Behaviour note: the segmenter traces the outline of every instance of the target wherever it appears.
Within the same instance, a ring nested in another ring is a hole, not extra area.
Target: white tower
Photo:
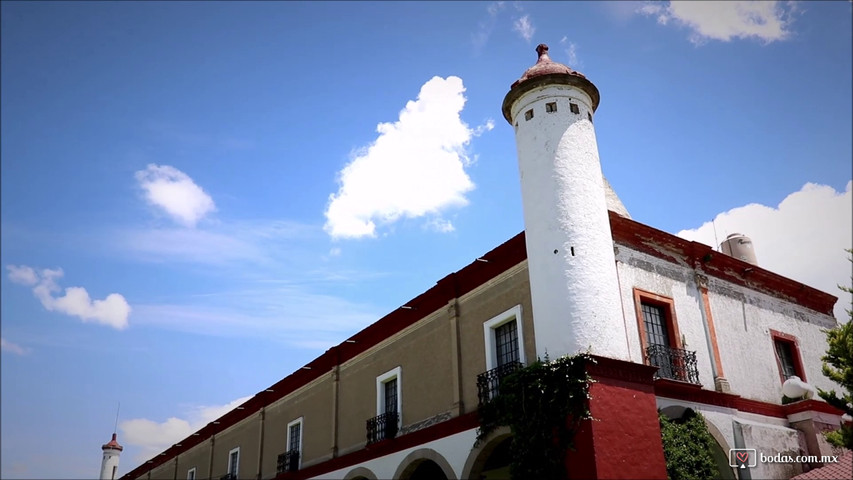
[[[117,471],[119,463],[119,458],[123,447],[117,443],[117,434],[113,432],[112,437],[110,442],[102,446],[103,456],[100,476],[100,480],[115,480],[117,477]]]
[[[503,115],[515,129],[519,163],[537,355],[544,358],[546,351],[550,358],[587,351],[600,356],[629,360],[605,191],[592,118],[600,99],[598,89],[581,74],[549,59],[547,45],[537,46],[538,62],[512,85],[502,104]]]

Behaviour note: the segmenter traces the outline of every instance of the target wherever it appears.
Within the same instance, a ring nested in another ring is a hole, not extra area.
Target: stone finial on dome
[[[545,61],[551,61],[549,57],[547,51],[548,53],[549,47],[545,44],[540,44],[536,47],[536,51],[539,56],[539,59],[537,63],[543,61],[543,56]]]
[[[512,84],[511,88],[516,86],[529,79],[550,74],[563,74],[576,76],[582,78],[586,77],[582,74],[573,70],[567,66],[552,60],[548,53],[549,48],[545,43],[537,45],[536,50],[538,57],[537,62],[533,66],[526,70],[522,77]]]
[[[523,75],[511,85],[510,91],[505,98],[501,109],[506,120],[512,124],[510,110],[513,102],[530,89],[547,84],[557,84],[570,85],[580,89],[588,94],[591,100],[591,105],[593,112],[597,109],[600,98],[597,88],[581,73],[574,70],[563,64],[553,61],[548,54],[549,48],[544,42],[536,47],[538,58],[536,63],[525,71]]]

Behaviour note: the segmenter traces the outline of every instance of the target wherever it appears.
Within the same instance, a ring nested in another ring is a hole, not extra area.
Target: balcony
[[[220,477],[220,480],[237,480],[237,478],[236,476],[229,473]]]
[[[651,345],[646,350],[646,357],[649,365],[659,367],[655,377],[691,383],[699,385],[699,377],[696,356],[696,352],[673,348],[661,345]]]
[[[294,449],[278,455],[277,462],[277,474],[280,474],[288,472],[296,472],[299,468],[300,451]]]
[[[367,444],[369,445],[383,440],[395,438],[398,432],[398,422],[399,416],[397,412],[389,412],[370,419],[366,421],[367,437]]]
[[[479,404],[483,405],[499,394],[499,389],[501,381],[510,374],[522,367],[521,363],[516,361],[507,363],[498,367],[487,371],[477,376],[477,381]]]

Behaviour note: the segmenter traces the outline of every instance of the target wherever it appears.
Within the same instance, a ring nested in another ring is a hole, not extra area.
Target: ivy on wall
[[[663,414],[659,414],[660,423],[668,480],[685,480],[719,478],[719,472],[713,457],[712,450],[715,441],[708,430],[703,417],[698,413],[689,410],[681,419],[671,420]]]
[[[477,437],[478,443],[500,426],[509,426],[512,434],[510,449],[511,457],[510,472],[513,479],[566,479],[565,461],[567,450],[573,447],[573,438],[582,421],[592,419],[588,407],[589,385],[593,381],[587,372],[586,364],[596,362],[589,354],[580,354],[573,356],[567,356],[551,361],[547,358],[543,361],[539,360],[514,372],[501,380],[499,394],[479,408],[480,426]]]

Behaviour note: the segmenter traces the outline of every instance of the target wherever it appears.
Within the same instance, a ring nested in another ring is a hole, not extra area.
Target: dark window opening
[[[670,342],[664,309],[665,308],[645,303],[642,303],[642,309],[648,341],[648,345],[660,345],[670,347]]]
[[[557,103],[555,102],[549,102],[551,103],[546,103],[546,112],[548,113],[552,113],[557,111]]]
[[[289,437],[289,451],[299,451],[301,448],[300,442],[301,430],[301,423],[297,423],[290,426]]]
[[[794,353],[791,347],[791,343],[778,339],[774,342],[777,357],[783,376],[786,380],[793,376],[799,376],[796,367],[794,359]]]
[[[591,123],[592,121],[592,115],[589,111],[588,113],[588,118]]]
[[[532,109],[525,112],[525,120],[529,120],[533,118],[534,114]]]
[[[570,104],[570,108],[571,112],[575,114],[579,114],[579,108],[577,104],[571,103]]]
[[[397,378],[394,378],[382,384],[384,385],[384,398],[385,402],[384,407],[384,413],[388,413],[397,412],[397,384],[398,386]]]
[[[518,362],[520,358],[518,341],[517,322],[513,320],[494,329],[496,350],[497,364],[498,367],[511,363]]]

